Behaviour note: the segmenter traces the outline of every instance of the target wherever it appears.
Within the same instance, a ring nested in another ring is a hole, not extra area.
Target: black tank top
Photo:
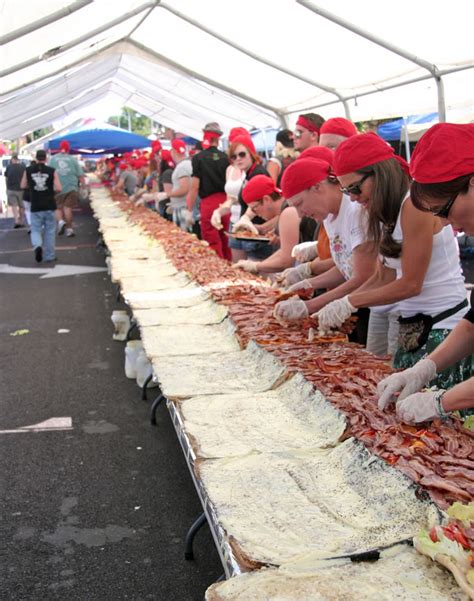
[[[28,185],[30,193],[31,209],[32,212],[55,210],[56,206],[54,188],[54,177],[55,169],[42,163],[37,163],[28,167],[26,171]]]

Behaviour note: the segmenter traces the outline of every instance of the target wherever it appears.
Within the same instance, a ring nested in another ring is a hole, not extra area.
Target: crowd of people
[[[184,230],[202,237],[220,257],[232,262],[239,269],[268,277],[287,289],[291,297],[276,304],[274,316],[286,325],[316,315],[321,334],[339,329],[355,314],[358,320],[350,338],[378,356],[389,356],[395,368],[402,368],[379,384],[379,407],[383,410],[395,402],[398,418],[412,424],[448,415],[451,411],[474,411],[474,384],[472,358],[474,343],[473,311],[469,306],[459,255],[456,230],[474,236],[474,125],[440,124],[431,128],[416,145],[410,165],[374,132],[359,133],[354,124],[345,118],[323,119],[319,114],[300,114],[293,132],[285,128],[277,134],[273,156],[266,162],[257,151],[249,131],[237,126],[228,133],[226,151],[221,149],[222,128],[214,121],[203,126],[203,140],[190,150],[182,139],[173,139],[169,150],[156,140],[147,152],[136,151],[99,162],[98,174],[117,191],[127,194],[135,203],[149,207]],[[36,260],[54,260],[54,233],[73,235],[71,206],[76,202],[74,191],[82,178],[66,143],[47,166],[45,151],[38,151],[37,160],[22,174],[19,188],[31,196],[31,234]]]

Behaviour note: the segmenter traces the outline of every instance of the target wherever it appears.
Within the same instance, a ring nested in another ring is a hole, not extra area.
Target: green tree
[[[155,126],[155,124],[150,118],[139,113],[129,107],[123,106],[121,112],[121,114],[117,116],[110,116],[107,120],[108,123],[126,129],[135,133],[146,137],[150,135]]]

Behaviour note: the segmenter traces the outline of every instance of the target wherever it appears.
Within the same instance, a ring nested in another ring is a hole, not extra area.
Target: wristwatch
[[[445,419],[449,417],[449,412],[445,411],[442,404],[442,400],[446,392],[446,390],[440,390],[436,392],[435,399],[435,407],[437,412],[441,419]]]

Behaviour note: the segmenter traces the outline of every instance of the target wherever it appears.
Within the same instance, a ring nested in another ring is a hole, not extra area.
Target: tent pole
[[[407,117],[403,116],[404,124],[404,132],[405,144],[406,158],[407,162],[410,162],[411,156],[410,148],[410,144],[408,128],[408,122]]]
[[[75,2],[47,16],[25,26],[0,37],[0,45],[5,44],[24,36],[61,19],[70,15],[80,9],[93,2],[93,0],[76,0]]]
[[[368,32],[348,21],[320,7],[313,4],[307,0],[296,0],[298,4],[302,5],[311,11],[328,20],[386,49],[427,70],[437,82],[438,102],[438,109],[440,122],[445,120],[445,111],[444,88],[441,79],[439,70],[437,66],[403,49],[398,47],[383,39]]]

